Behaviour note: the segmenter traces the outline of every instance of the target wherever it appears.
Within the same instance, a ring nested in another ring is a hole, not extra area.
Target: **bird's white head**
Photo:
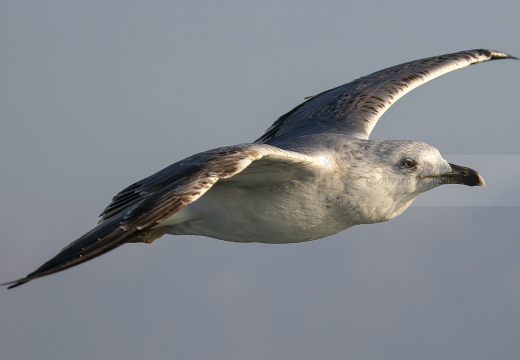
[[[427,144],[418,141],[396,140],[365,140],[354,143],[345,161],[348,162],[350,186],[345,187],[346,196],[352,199],[351,204],[364,204],[357,210],[363,223],[377,222],[389,220],[402,213],[413,201],[420,194],[444,184],[461,184],[471,186],[484,186],[484,181],[478,172],[469,168],[448,163],[441,155],[437,149]]]

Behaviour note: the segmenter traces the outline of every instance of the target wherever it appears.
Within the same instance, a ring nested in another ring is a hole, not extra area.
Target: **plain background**
[[[520,352],[520,254],[519,127],[520,61],[494,61],[449,74],[408,94],[386,113],[371,138],[422,140],[438,148],[447,160],[480,170],[487,182],[487,189],[445,186],[424,195],[403,215],[387,223],[356,227],[319,241],[289,245],[236,244],[200,237],[164,237],[151,245],[129,244],[86,264],[8,291],[0,288],[0,359],[400,359],[518,359]],[[0,281],[14,280],[30,272],[97,223],[97,216],[120,189],[182,158],[206,149],[255,140],[274,120],[309,96],[388,66],[419,58],[474,48],[493,48],[520,56],[519,1],[273,1],[3,1],[0,6]]]

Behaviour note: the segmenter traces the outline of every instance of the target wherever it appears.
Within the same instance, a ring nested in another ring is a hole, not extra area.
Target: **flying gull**
[[[12,288],[34,279],[61,271],[92,259],[126,243],[139,242],[149,243],[166,234],[179,235],[200,235],[233,242],[292,243],[314,240],[335,234],[352,226],[387,221],[403,213],[418,195],[443,184],[461,184],[471,186],[484,186],[484,180],[478,172],[467,167],[452,164],[444,160],[437,149],[422,142],[403,140],[369,140],[369,135],[383,113],[399,98],[415,88],[439,76],[475,63],[496,59],[516,58],[505,53],[491,50],[470,50],[412,61],[382,70],[311,97],[281,117],[256,141],[202,152],[177,162],[154,174],[129,186],[116,195],[100,216],[98,225],[65,248],[54,257],[26,277],[5,284]]]

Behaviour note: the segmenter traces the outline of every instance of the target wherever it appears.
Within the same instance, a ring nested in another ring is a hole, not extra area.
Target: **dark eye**
[[[411,159],[404,159],[403,161],[402,159],[401,166],[404,168],[409,169],[413,169],[417,166],[417,162],[415,160]]]

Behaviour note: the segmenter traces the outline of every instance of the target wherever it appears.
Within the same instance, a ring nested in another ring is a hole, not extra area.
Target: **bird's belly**
[[[337,233],[351,226],[352,222],[342,214],[329,206],[319,195],[314,187],[308,184],[286,184],[271,187],[255,188],[244,188],[228,186],[215,186],[202,197],[159,225],[162,226],[171,226],[167,233],[177,235],[201,235],[228,241],[239,242],[284,243],[302,242],[317,239]]]

